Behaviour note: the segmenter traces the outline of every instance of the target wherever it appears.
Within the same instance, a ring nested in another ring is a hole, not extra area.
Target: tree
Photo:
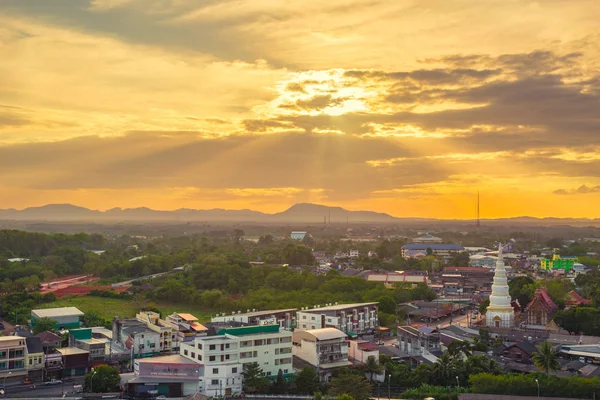
[[[432,375],[434,380],[437,384],[444,385],[451,385],[454,381],[456,374],[457,370],[455,361],[452,359],[448,353],[444,353],[432,366]]]
[[[518,300],[520,305],[523,307],[527,306],[532,299],[535,291],[535,281],[531,277],[527,276],[521,276],[510,280],[509,285],[509,293],[512,298]]]
[[[470,343],[466,341],[458,340],[453,340],[448,346],[448,354],[454,359],[460,359],[464,354],[464,357],[470,357],[472,352]]]
[[[107,322],[98,312],[94,311],[90,311],[86,313],[85,313],[82,319],[83,325],[86,327],[92,327],[103,326],[107,325]]]
[[[450,265],[457,266],[468,266],[470,263],[470,257],[468,252],[462,252],[458,253],[454,253],[451,258],[450,261]]]
[[[35,325],[33,329],[33,333],[36,334],[46,331],[55,331],[57,324],[58,326],[58,322],[54,320],[47,317],[43,317],[43,318],[36,320]]]
[[[366,363],[364,368],[365,372],[370,374],[370,378],[369,381],[372,382],[373,380],[373,375],[376,374],[381,374],[383,371],[383,367],[379,363],[375,356],[369,356]]]
[[[271,390],[272,393],[277,394],[282,394],[286,392],[287,384],[286,380],[283,376],[283,371],[279,368],[276,380],[272,385]]]
[[[395,314],[397,306],[395,301],[392,297],[388,296],[382,296],[377,299],[378,305],[379,310],[385,313],[390,314]]]
[[[366,400],[370,398],[372,394],[371,384],[363,376],[359,376],[346,372],[332,379],[330,383],[329,394],[337,397],[345,394],[350,396],[356,400]]]
[[[491,300],[487,299],[486,300],[480,303],[478,310],[481,313],[479,314],[485,315],[487,311],[487,307],[490,305],[490,301]]]
[[[256,362],[252,362],[254,363],[245,364],[244,369],[242,375],[243,375],[244,391],[250,393],[265,393],[267,388],[269,387],[269,383],[268,378],[265,377],[262,370]]]
[[[356,400],[353,397],[347,394],[343,394],[341,395],[336,397],[334,400]]]
[[[312,369],[308,367],[304,367],[296,376],[295,382],[297,392],[301,394],[305,394],[312,395],[319,390],[319,381],[317,373]]]
[[[101,393],[119,391],[120,377],[118,369],[112,366],[103,364],[98,366],[85,376],[84,390],[90,392],[93,390],[94,393]]]
[[[560,366],[558,359],[558,354],[552,345],[548,342],[544,342],[537,346],[537,351],[533,353],[532,358],[535,366],[544,371],[548,376],[550,371],[556,371]]]

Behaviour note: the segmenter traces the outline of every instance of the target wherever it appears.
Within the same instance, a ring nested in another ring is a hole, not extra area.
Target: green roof
[[[69,330],[69,334],[73,335],[73,338],[77,340],[82,340],[91,339],[92,337],[92,329],[90,328],[83,328],[79,329],[73,329]]]
[[[223,329],[219,331],[218,335],[223,335],[227,334],[235,336],[239,336],[256,334],[267,333],[275,333],[279,332],[280,325],[266,325],[262,326],[253,326],[234,328],[229,328]]]

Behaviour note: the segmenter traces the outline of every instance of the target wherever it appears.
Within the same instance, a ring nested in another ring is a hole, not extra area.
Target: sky
[[[343,0],[2,0],[0,10],[0,208],[22,208],[53,203],[70,203],[94,209],[141,207],[168,210],[183,208],[244,208],[277,213],[300,201],[384,212],[401,217],[475,218],[477,191],[481,193],[481,216],[487,218],[519,216],[600,218],[600,2],[596,0]]]

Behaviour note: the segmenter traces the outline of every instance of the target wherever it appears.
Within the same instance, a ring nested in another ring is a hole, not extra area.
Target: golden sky
[[[0,208],[21,208],[52,203],[70,203],[101,210],[114,207],[187,208],[245,208],[277,213],[298,201],[385,212],[402,217],[474,218],[476,191],[481,191],[482,217],[532,216],[600,217],[600,0],[344,0],[2,0],[0,8]]]

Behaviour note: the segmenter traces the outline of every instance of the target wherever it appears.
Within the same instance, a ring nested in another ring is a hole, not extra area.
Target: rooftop
[[[221,329],[218,333],[218,335],[225,335],[227,334],[235,336],[252,335],[270,333],[278,333],[280,328],[279,325],[263,325],[261,326],[251,326],[245,327],[231,328]]]
[[[64,356],[82,354],[89,354],[89,352],[75,347],[67,347],[65,348],[61,348],[55,349],[59,352]]]
[[[48,318],[58,317],[75,316],[82,316],[85,314],[75,307],[63,307],[59,308],[53,308],[41,309],[31,310],[31,314],[39,318],[43,318],[47,317]]]
[[[43,351],[42,343],[40,338],[36,336],[32,336],[34,337],[27,337],[26,340],[27,350],[28,354],[40,353],[44,352]]]
[[[135,361],[142,363],[149,363],[153,364],[158,363],[166,363],[187,364],[196,365],[198,364],[185,357],[178,354],[172,354],[174,355],[158,356],[160,357],[142,358]]]
[[[320,329],[316,329],[312,330],[300,331],[294,332],[303,336],[304,334],[312,336],[316,339],[319,340],[346,339],[347,335],[343,332],[334,328],[324,328]]]
[[[252,311],[244,313],[237,313],[229,315],[223,316],[225,317],[238,316],[257,317],[258,316],[269,315],[288,312],[292,312],[297,310],[297,308],[291,308],[289,309],[282,309],[258,311]]]
[[[344,310],[346,309],[353,308],[357,308],[370,306],[379,304],[377,303],[379,302],[372,302],[370,303],[362,303],[342,304],[315,308],[304,310],[302,311],[307,312],[332,311]]]
[[[413,243],[411,244],[407,244],[402,247],[403,250],[420,250],[430,248],[435,251],[436,250],[453,250],[460,251],[465,250],[463,246],[456,244],[447,244],[425,243]]]
[[[198,319],[194,316],[192,314],[186,313],[177,313],[178,316],[185,321],[189,321],[187,322],[193,321],[197,321]]]
[[[43,343],[56,342],[61,342],[63,338],[49,331],[45,331],[35,335],[35,336],[39,337]]]

